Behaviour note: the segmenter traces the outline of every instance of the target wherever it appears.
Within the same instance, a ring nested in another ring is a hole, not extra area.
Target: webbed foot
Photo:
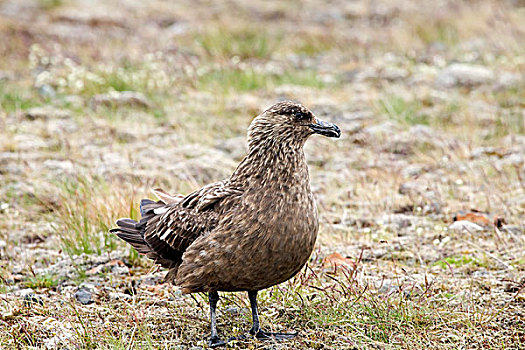
[[[261,329],[260,328],[257,332],[253,329],[250,329],[250,334],[255,336],[256,339],[266,341],[264,340],[282,341],[291,339],[297,336],[298,335],[297,331],[296,333],[291,333],[267,332]]]

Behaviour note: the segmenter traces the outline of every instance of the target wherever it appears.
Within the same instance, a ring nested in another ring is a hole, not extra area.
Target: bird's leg
[[[248,293],[251,306],[253,324],[250,330],[250,334],[255,336],[257,339],[264,340],[274,340],[279,341],[294,338],[298,333],[275,333],[267,332],[261,329],[259,320],[257,302],[257,291],[249,291]]]
[[[209,292],[210,315],[211,323],[211,336],[209,340],[209,346],[212,348],[225,345],[226,343],[218,337],[216,326],[216,311],[217,303],[219,299],[219,294],[216,292]]]

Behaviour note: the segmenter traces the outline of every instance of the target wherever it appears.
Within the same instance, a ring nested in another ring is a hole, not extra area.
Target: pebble
[[[92,294],[92,293],[89,289],[85,287],[81,287],[75,292],[74,296],[77,301],[84,305],[90,304],[93,303]]]
[[[484,229],[481,226],[466,220],[460,220],[455,222],[449,226],[449,229],[457,231],[465,231],[470,232],[481,231]]]
[[[384,214],[377,222],[378,225],[382,225],[387,224],[396,226],[399,229],[408,227],[413,225],[414,220],[418,218],[416,217],[403,214]]]
[[[224,310],[227,313],[234,316],[248,313],[248,309],[246,308],[240,308],[232,306],[233,307],[229,307]]]
[[[494,75],[493,71],[483,66],[466,64],[454,63],[445,68],[439,72],[436,81],[439,86],[447,87],[460,86],[476,86],[489,83],[494,80]]]
[[[103,106],[124,106],[141,107],[146,108],[151,107],[152,104],[148,98],[143,94],[139,92],[131,91],[124,91],[120,92],[116,91],[113,91],[108,93],[96,95],[92,98],[91,103],[94,107]]]
[[[496,90],[497,89],[507,89],[515,87],[517,87],[522,83],[523,79],[521,75],[516,73],[510,72],[502,72],[499,76],[495,85]]]
[[[28,109],[25,113],[24,117],[29,120],[35,120],[40,119],[45,120],[58,118],[56,119],[66,119],[72,117],[69,111],[52,107],[47,106],[45,107],[36,107]]]
[[[112,292],[110,293],[109,294],[109,298],[112,300],[131,300],[132,298],[132,296],[128,294],[119,292]]]
[[[45,84],[38,88],[38,92],[42,97],[47,98],[53,98],[56,96],[56,92],[54,88],[51,85]]]

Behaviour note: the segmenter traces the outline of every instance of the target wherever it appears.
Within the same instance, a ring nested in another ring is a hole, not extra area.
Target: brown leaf
[[[455,214],[452,221],[459,221],[464,220],[472,222],[480,225],[489,226],[493,225],[500,229],[505,222],[504,218],[499,217],[496,215],[481,212],[476,210],[473,210],[468,212],[461,211]]]
[[[125,263],[120,260],[116,259],[112,260],[107,264],[111,266],[117,265],[124,266],[125,266]]]
[[[353,268],[355,268],[355,263],[352,259],[344,257],[341,254],[337,253],[332,253],[324,258],[323,261],[323,267],[326,268],[336,268],[340,266],[345,266]]]

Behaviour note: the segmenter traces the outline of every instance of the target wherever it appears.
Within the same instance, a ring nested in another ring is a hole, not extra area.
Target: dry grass
[[[228,176],[244,153],[244,133],[252,117],[278,99],[289,98],[303,102],[322,118],[336,122],[344,132],[340,141],[312,138],[305,147],[322,220],[317,248],[305,269],[292,280],[260,293],[263,326],[279,331],[299,330],[299,338],[279,345],[248,340],[229,344],[234,348],[325,349],[520,349],[525,347],[524,279],[525,265],[525,89],[523,73],[525,66],[525,9],[520,2],[483,0],[467,2],[354,1],[328,4],[321,1],[275,3],[238,1],[212,4],[154,1],[141,4],[125,0],[111,2],[0,0],[0,196],[0,342],[3,348],[188,349],[206,346],[208,330],[207,298],[203,295],[182,296],[176,287],[161,284],[163,273],[107,232],[117,217],[137,217],[137,202],[157,186],[175,193],[187,193],[202,185]],[[246,295],[225,293],[220,303],[219,332],[224,336],[239,335],[251,327]],[[479,83],[442,86],[437,80],[453,62],[485,68],[492,76]],[[451,227],[454,214],[474,209],[504,217],[505,225],[459,230]],[[141,92],[148,105],[96,105],[92,97],[113,91]],[[78,288],[90,289],[94,302],[84,306],[73,297]],[[325,259],[335,251],[348,259],[335,269]],[[27,114],[34,106],[61,110],[57,113]]]

